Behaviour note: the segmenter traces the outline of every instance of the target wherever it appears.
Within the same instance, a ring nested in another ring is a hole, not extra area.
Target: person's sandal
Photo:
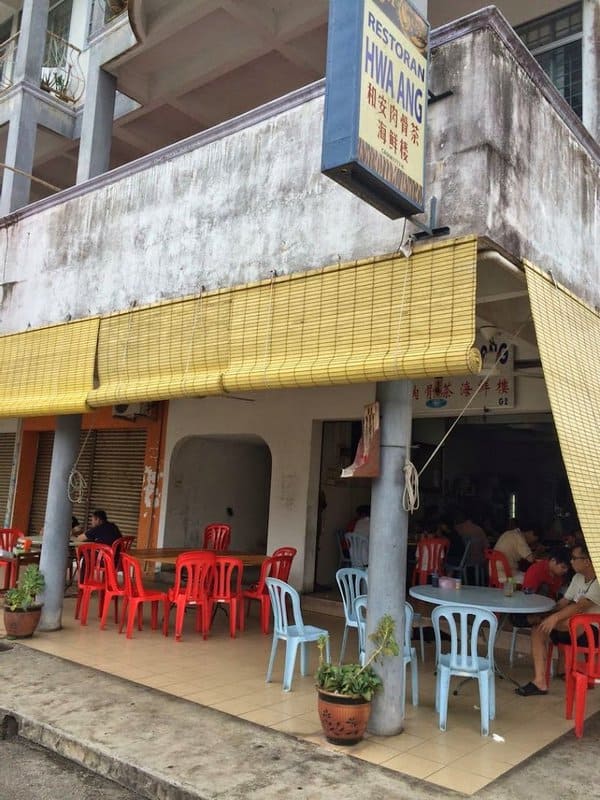
[[[547,695],[548,691],[540,689],[535,683],[531,682],[526,684],[515,689],[515,693],[521,696],[528,697],[526,696]]]

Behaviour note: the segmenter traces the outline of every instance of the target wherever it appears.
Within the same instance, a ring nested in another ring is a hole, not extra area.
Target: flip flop
[[[526,684],[515,689],[515,693],[521,696],[528,697],[526,696],[547,695],[548,691],[547,690],[543,690],[538,687],[532,681]]]

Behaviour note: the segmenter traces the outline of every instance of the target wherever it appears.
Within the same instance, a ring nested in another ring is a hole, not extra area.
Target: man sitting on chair
[[[91,526],[88,530],[76,537],[76,541],[85,542],[94,542],[111,546],[117,539],[121,538],[122,534],[116,524],[109,522],[105,511],[101,509],[97,509],[92,512],[91,519]]]
[[[549,640],[556,644],[570,644],[569,619],[576,614],[587,613],[600,613],[600,587],[586,544],[577,544],[571,552],[571,562],[575,574],[564,596],[556,605],[551,613],[542,622],[532,629],[531,638],[532,655],[534,664],[534,680],[518,688],[514,691],[521,696],[546,695],[548,690],[546,679],[546,665],[548,644]],[[580,643],[585,644],[585,636]]]

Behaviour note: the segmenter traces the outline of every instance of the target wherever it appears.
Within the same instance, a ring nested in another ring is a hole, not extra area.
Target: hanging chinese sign
[[[379,402],[374,402],[365,406],[362,424],[362,434],[358,444],[356,453],[353,463],[348,467],[342,470],[341,478],[378,477],[380,469],[380,425]]]
[[[325,109],[322,161],[322,172],[392,218],[411,216],[424,211],[425,135],[427,95],[429,25],[407,0],[330,0]]]
[[[479,376],[437,377],[424,380],[415,381],[413,385],[413,414],[431,413],[444,416],[447,412],[460,412],[472,398],[482,380],[483,385],[469,406],[469,410],[513,409],[515,404],[514,347],[503,341],[493,341],[479,345],[483,363],[482,371]]]

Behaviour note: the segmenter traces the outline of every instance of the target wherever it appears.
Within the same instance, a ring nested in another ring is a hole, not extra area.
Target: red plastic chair
[[[293,560],[297,552],[296,548],[290,547],[282,547],[275,550],[271,557],[272,562],[271,571],[269,577],[275,578],[283,581],[288,582],[290,572]]]
[[[111,602],[114,600],[114,619],[116,625],[118,622],[118,604],[119,598],[124,598],[125,594],[125,589],[124,585],[119,584],[117,570],[114,555],[114,542],[111,548],[111,557],[106,556],[104,563],[105,589],[100,628],[105,629]]]
[[[498,563],[502,566],[505,578],[512,578],[512,571],[507,558],[502,552],[491,549],[485,549],[484,555],[488,563],[489,583],[489,587],[494,588],[502,588],[505,581],[500,579],[498,571]]]
[[[598,629],[600,625],[600,614],[580,614],[572,617],[569,621],[569,627],[571,639],[570,656],[566,671],[566,719],[572,719],[575,710],[575,735],[580,739],[583,735],[587,692],[589,688],[594,688],[596,681],[600,679],[600,645],[598,641]],[[577,640],[584,637],[585,643],[579,644]]]
[[[203,549],[219,551],[228,551],[231,537],[231,527],[223,523],[214,523],[207,525],[204,531]]]
[[[117,572],[121,571],[121,554],[125,552],[130,552],[130,551],[135,540],[134,536],[129,535],[127,536],[122,536],[113,542],[112,547],[113,556],[115,567]]]
[[[212,603],[210,595],[214,580],[216,554],[211,551],[193,551],[179,555],[175,565],[175,582],[173,587],[167,592],[170,605],[176,607],[175,630],[175,638],[177,642],[181,640],[185,611],[189,607],[196,608],[196,631],[201,632],[206,640],[210,622],[210,615],[212,608]],[[168,637],[169,613],[164,617],[163,632]]]
[[[426,585],[428,577],[432,572],[437,572],[439,576],[444,574],[444,567],[446,555],[449,544],[447,539],[443,537],[434,537],[426,539],[422,539],[417,543],[416,552],[416,563],[413,571],[412,580],[412,585]]]
[[[271,570],[274,559],[267,557],[263,562],[261,566],[258,582],[243,591],[243,597],[246,602],[246,617],[249,613],[251,600],[257,600],[260,604],[260,615],[261,629],[264,635],[269,633],[270,610],[271,609],[270,598],[266,585],[266,578],[272,576]]]
[[[18,567],[17,558],[0,557],[0,567],[4,567],[5,571],[3,588],[6,590],[15,586],[17,577]],[[9,528],[0,528],[0,549],[11,552],[16,545],[19,537],[25,536],[20,530]]]
[[[125,591],[121,623],[119,632],[121,633],[127,617],[126,639],[132,638],[134,622],[137,614],[138,630],[142,631],[143,621],[143,604],[147,602],[151,603],[151,628],[155,631],[158,627],[158,607],[159,603],[163,604],[164,615],[168,617],[169,609],[168,595],[164,592],[146,589],[143,584],[141,567],[138,561],[124,552],[121,557],[123,570]]]
[[[230,636],[235,639],[236,627],[244,631],[244,613],[242,587],[241,583],[243,570],[242,560],[233,557],[217,555],[215,568],[213,588],[210,599],[215,610],[217,604],[229,605],[229,616]]]
[[[98,609],[98,617],[102,616],[103,607],[106,584],[105,577],[107,561],[112,561],[112,550],[110,546],[98,543],[81,543],[77,548],[77,561],[79,565],[79,579],[77,600],[75,614],[75,619],[80,619],[80,625],[86,625],[90,601],[94,592],[98,593],[99,604]]]

